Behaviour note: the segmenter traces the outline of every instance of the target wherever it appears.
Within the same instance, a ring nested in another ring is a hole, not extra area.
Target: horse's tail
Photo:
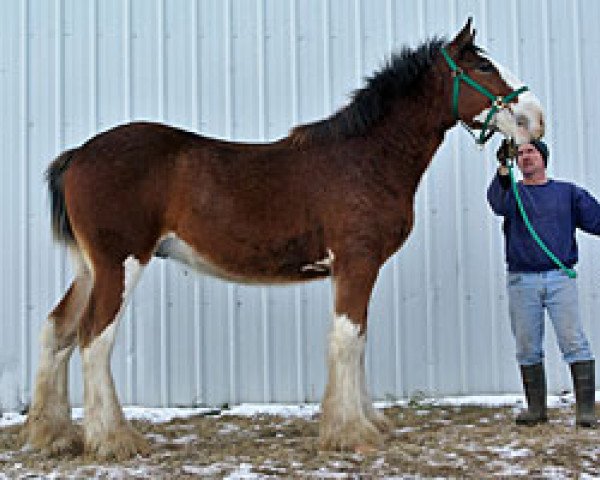
[[[46,172],[51,205],[51,216],[52,228],[55,239],[69,245],[73,245],[76,243],[67,210],[64,193],[64,186],[63,175],[68,168],[75,152],[75,148],[64,152],[53,161],[49,166]]]

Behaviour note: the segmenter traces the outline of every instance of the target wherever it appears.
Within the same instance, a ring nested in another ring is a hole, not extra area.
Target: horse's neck
[[[409,97],[400,100],[394,107],[387,122],[382,122],[379,128],[375,129],[370,139],[373,146],[378,145],[383,153],[380,159],[389,181],[395,182],[415,191],[424,173],[431,162],[433,156],[443,141],[445,132],[453,125],[452,117],[448,115],[449,105],[445,108],[445,99],[433,88],[425,90],[431,94],[415,98]]]

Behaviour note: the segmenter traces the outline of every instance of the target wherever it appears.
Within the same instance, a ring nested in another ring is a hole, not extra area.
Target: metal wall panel
[[[435,35],[453,35],[472,14],[481,45],[528,83],[547,107],[551,174],[578,182],[600,197],[600,167],[595,160],[595,133],[600,127],[600,104],[596,92],[599,6],[596,1],[542,0],[457,0],[446,2],[430,0],[6,0],[0,22],[0,162],[5,173],[0,176],[0,214],[4,228],[0,240],[0,262],[4,274],[0,282],[0,409],[17,408],[29,401],[36,366],[40,324],[69,283],[71,272],[64,250],[52,243],[43,171],[61,150],[79,144],[96,133],[132,119],[157,120],[214,136],[241,141],[265,141],[283,137],[292,125],[325,117],[347,102],[350,92],[383,63],[391,50],[406,44],[414,46]],[[372,300],[366,371],[375,397],[406,397],[422,391],[432,395],[519,391],[519,381],[507,313],[500,221],[489,212],[484,195],[494,168],[494,143],[480,153],[465,132],[455,128],[438,151],[417,193],[415,228],[406,246],[383,267]],[[318,282],[290,287],[254,287],[235,285],[199,275],[180,265],[156,260],[148,266],[122,322],[113,357],[113,372],[123,402],[147,405],[215,405],[245,401],[318,401],[324,388],[326,339],[332,308],[330,282]],[[600,255],[593,238],[581,234],[580,294],[584,321],[595,351],[600,351],[600,326],[597,322]],[[570,384],[551,332],[547,342],[551,389],[558,390]],[[81,403],[81,365],[77,354],[70,368],[75,403]]]

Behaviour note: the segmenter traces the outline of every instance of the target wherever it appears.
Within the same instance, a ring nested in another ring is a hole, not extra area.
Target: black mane
[[[303,143],[335,138],[344,138],[362,135],[387,113],[388,107],[393,99],[410,94],[418,83],[422,76],[431,66],[435,55],[446,42],[443,38],[434,38],[413,49],[404,46],[400,53],[394,53],[382,69],[366,79],[366,85],[353,93],[351,102],[327,118],[316,122],[298,126],[292,130],[291,135],[292,140]]]

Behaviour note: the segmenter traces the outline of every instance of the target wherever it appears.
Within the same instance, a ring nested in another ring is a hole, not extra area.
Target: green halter
[[[507,104],[524,92],[528,90],[528,86],[524,86],[514,91],[503,97],[495,96],[484,87],[469,77],[453,60],[449,55],[444,48],[440,48],[442,53],[451,70],[454,79],[453,84],[453,94],[452,109],[455,119],[459,119],[458,110],[459,94],[461,81],[463,81],[480,93],[488,98],[491,102],[491,108],[482,126],[480,137],[476,141],[479,145],[483,145],[492,136],[494,132],[489,130],[489,125],[492,119],[498,111],[507,108]]]

